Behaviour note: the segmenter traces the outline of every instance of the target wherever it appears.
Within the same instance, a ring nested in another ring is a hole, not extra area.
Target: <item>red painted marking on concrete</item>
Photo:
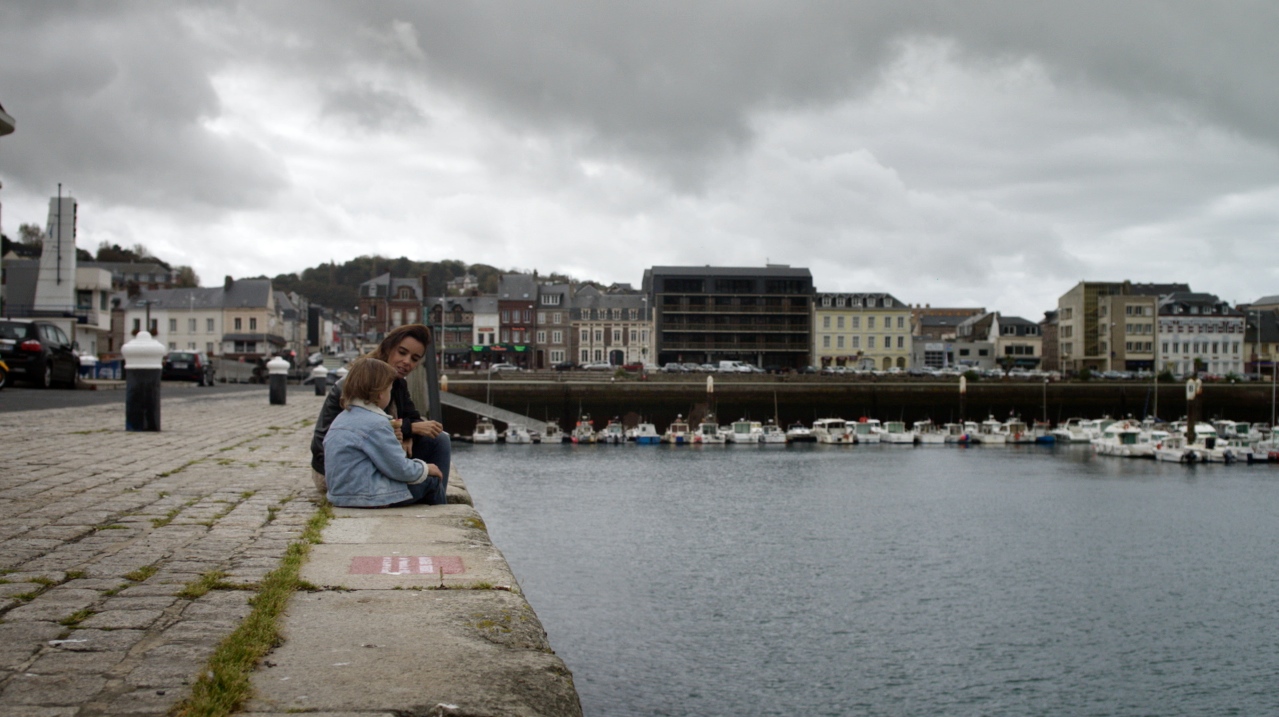
[[[465,571],[461,557],[456,556],[357,556],[352,558],[349,574],[417,575],[436,574],[460,574]]]

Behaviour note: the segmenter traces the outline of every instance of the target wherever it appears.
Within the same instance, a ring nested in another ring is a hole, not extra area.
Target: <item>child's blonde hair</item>
[[[361,400],[371,403],[376,403],[382,391],[391,386],[397,376],[396,370],[382,360],[367,357],[357,359],[350,364],[344,383],[341,398],[341,404],[344,409],[349,407],[353,400]]]

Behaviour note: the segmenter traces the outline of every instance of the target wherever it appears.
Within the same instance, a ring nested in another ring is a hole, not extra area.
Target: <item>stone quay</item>
[[[323,397],[296,395],[285,405],[270,405],[265,387],[261,393],[165,400],[162,432],[127,432],[123,404],[0,414],[0,434],[5,435],[5,465],[0,480],[0,713],[15,716],[168,715],[190,696],[210,657],[250,612],[259,581],[276,569],[323,503],[310,480],[309,440]],[[470,500],[455,465],[448,504],[388,510],[333,509],[319,544],[312,545],[300,575],[305,590],[293,594],[281,619],[282,641],[251,674],[253,692],[240,713],[261,715],[295,713],[551,715],[581,714],[571,675],[550,648],[542,628]]]

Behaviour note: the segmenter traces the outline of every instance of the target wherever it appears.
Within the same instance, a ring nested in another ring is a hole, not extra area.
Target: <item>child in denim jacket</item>
[[[342,411],[333,421],[323,441],[327,483],[327,497],[334,505],[346,507],[389,507],[413,504],[436,492],[442,484],[443,475],[436,465],[407,457],[403,446],[396,436],[391,416],[384,411],[391,399],[391,388],[397,374],[386,362],[371,358],[361,358],[351,364],[342,389]]]

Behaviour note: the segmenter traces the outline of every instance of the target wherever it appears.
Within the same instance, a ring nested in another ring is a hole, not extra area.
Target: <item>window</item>
[[[876,317],[872,316],[867,316],[867,329],[871,330],[875,329],[876,323]]]
[[[547,306],[559,306],[561,302],[561,294],[543,294],[541,298],[542,305]]]
[[[612,333],[612,344],[620,344],[622,340],[622,333],[621,329],[615,328]]]
[[[410,324],[417,323],[417,314],[416,310],[410,309],[406,311],[406,323]]]
[[[397,308],[392,310],[392,326],[398,326],[402,325],[402,310]],[[251,329],[255,319],[250,319],[251,325]]]
[[[860,336],[852,336],[851,339],[851,349],[860,349]]]
[[[829,349],[831,346],[831,337],[828,335],[823,335],[822,339],[823,343],[823,348]]]
[[[194,318],[188,318],[188,333],[193,334],[197,332],[197,320]],[[194,345],[190,348],[194,349]]]
[[[839,297],[836,301],[836,306],[840,308],[845,307],[846,301],[845,297]]]
[[[603,333],[602,329],[596,329],[594,333],[594,338],[595,342],[603,342]]]
[[[543,325],[547,323],[547,314],[543,311],[538,311],[537,314],[537,321],[539,325]]]
[[[837,328],[841,330],[845,328],[845,317],[839,316],[837,319]]]
[[[589,331],[584,328],[581,332],[581,342],[589,342]]]
[[[904,336],[897,336],[897,349],[904,349]]]
[[[547,335],[545,330],[539,330],[536,334],[536,339],[539,344],[545,344],[547,339]]]
[[[563,344],[563,332],[558,330],[552,332],[552,343],[557,344]]]
[[[843,349],[845,345],[845,337],[841,335],[837,337],[837,348]]]
[[[831,329],[831,320],[830,322],[831,317],[828,315],[826,315],[821,318],[823,318],[822,329]]]
[[[825,295],[822,299],[822,306],[827,307],[831,306],[831,297]]]
[[[215,320],[209,317],[206,321],[206,333],[213,333],[215,330]]]
[[[137,332],[141,331],[141,319],[135,318],[133,321],[133,333],[137,334]]]
[[[174,342],[169,342],[168,347],[170,351],[176,350],[176,343]]]
[[[897,316],[897,329],[905,329],[905,316]]]
[[[638,310],[633,308],[629,310],[629,316],[630,320],[636,320],[638,317]]]
[[[501,323],[510,323],[510,314],[509,310],[501,310]]]
[[[177,319],[173,318],[170,318],[168,324],[169,322],[169,332],[173,333],[177,331]]]
[[[210,356],[214,355],[214,342],[206,342],[206,354]]]
[[[867,336],[867,349],[872,350],[876,348],[876,336]]]
[[[252,331],[257,330],[258,326],[257,325],[257,317],[250,317],[249,322],[249,329]]]
[[[589,361],[589,351],[586,349],[582,349],[580,352],[580,362],[585,363]]]
[[[378,304],[369,304],[369,318],[378,318]]]
[[[531,323],[532,319],[532,311],[529,309],[525,309],[523,312],[523,323]]]
[[[603,360],[603,353],[602,349],[595,349],[594,354],[594,360],[598,362]]]
[[[861,317],[859,316],[854,316],[851,320],[851,328],[856,329],[860,329]]]
[[[560,325],[562,321],[562,316],[560,312],[554,312],[552,315],[552,323],[555,325]]]
[[[237,316],[234,320],[234,329],[238,331],[242,329],[242,318]]]
[[[636,329],[632,328],[630,331],[630,335],[629,339],[632,344],[637,343],[638,333]]]

